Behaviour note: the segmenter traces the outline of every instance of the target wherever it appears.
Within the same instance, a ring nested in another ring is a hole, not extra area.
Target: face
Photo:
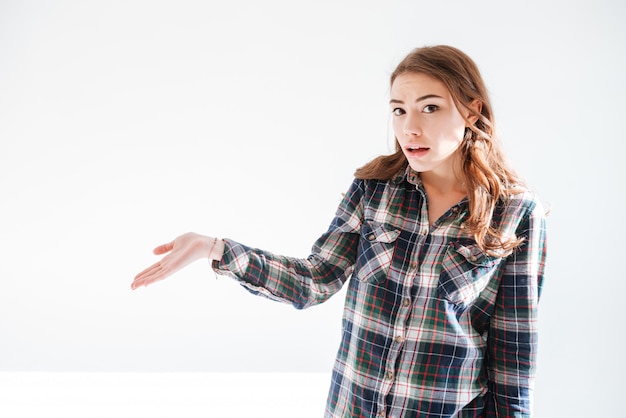
[[[442,82],[425,74],[408,72],[399,75],[392,84],[390,105],[393,117],[393,128],[397,139],[411,167],[416,171],[422,173],[432,172],[447,177],[453,174],[454,160],[463,138],[465,128],[468,124],[459,112],[448,90]],[[467,109],[466,116],[470,113]]]

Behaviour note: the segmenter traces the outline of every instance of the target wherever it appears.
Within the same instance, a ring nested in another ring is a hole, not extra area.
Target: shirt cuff
[[[216,274],[230,276],[239,280],[244,277],[249,264],[249,256],[247,248],[238,242],[225,238],[227,239],[223,239],[224,247],[224,251],[221,260],[212,260],[211,264],[212,268]]]

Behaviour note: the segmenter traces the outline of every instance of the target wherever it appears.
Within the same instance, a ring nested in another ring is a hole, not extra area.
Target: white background
[[[156,261],[150,250],[186,231],[231,238],[278,253],[305,257],[313,241],[326,229],[356,167],[392,149],[388,111],[388,77],[395,66],[413,47],[447,43],[466,51],[478,64],[490,90],[504,147],[515,166],[550,208],[548,273],[541,305],[541,346],[535,410],[539,417],[615,416],[624,388],[622,297],[626,289],[621,244],[624,233],[624,118],[626,90],[626,5],[619,1],[364,1],[64,1],[0,1],[0,372],[163,372],[186,373],[329,372],[339,341],[343,291],[321,306],[301,311],[251,295],[227,278],[216,279],[206,262],[197,262],[161,284],[132,292],[129,285],[136,273]]]

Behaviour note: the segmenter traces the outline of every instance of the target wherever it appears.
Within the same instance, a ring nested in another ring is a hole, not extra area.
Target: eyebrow
[[[432,98],[436,98],[443,99],[443,97],[438,95],[432,94],[428,94],[423,96],[422,96],[415,100],[416,103],[424,100]],[[400,100],[395,99],[391,99],[390,102],[391,103],[398,103],[403,104],[404,102]]]

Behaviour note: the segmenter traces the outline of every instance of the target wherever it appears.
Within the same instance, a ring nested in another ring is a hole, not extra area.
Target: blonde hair
[[[491,225],[497,202],[526,189],[523,182],[510,166],[503,155],[502,148],[495,134],[495,124],[491,105],[486,88],[478,68],[472,59],[460,50],[446,45],[417,48],[410,52],[398,65],[391,75],[390,84],[401,74],[409,72],[426,74],[439,80],[447,87],[457,108],[469,111],[471,115],[478,118],[475,124],[468,123],[463,140],[459,148],[461,164],[468,192],[469,214],[465,226],[485,253],[500,256],[509,254],[524,241],[514,236],[505,236]],[[406,169],[408,163],[397,140],[394,154],[380,156],[355,171],[355,176],[360,179],[369,179],[390,180]],[[479,114],[468,105],[476,99],[482,104]]]

